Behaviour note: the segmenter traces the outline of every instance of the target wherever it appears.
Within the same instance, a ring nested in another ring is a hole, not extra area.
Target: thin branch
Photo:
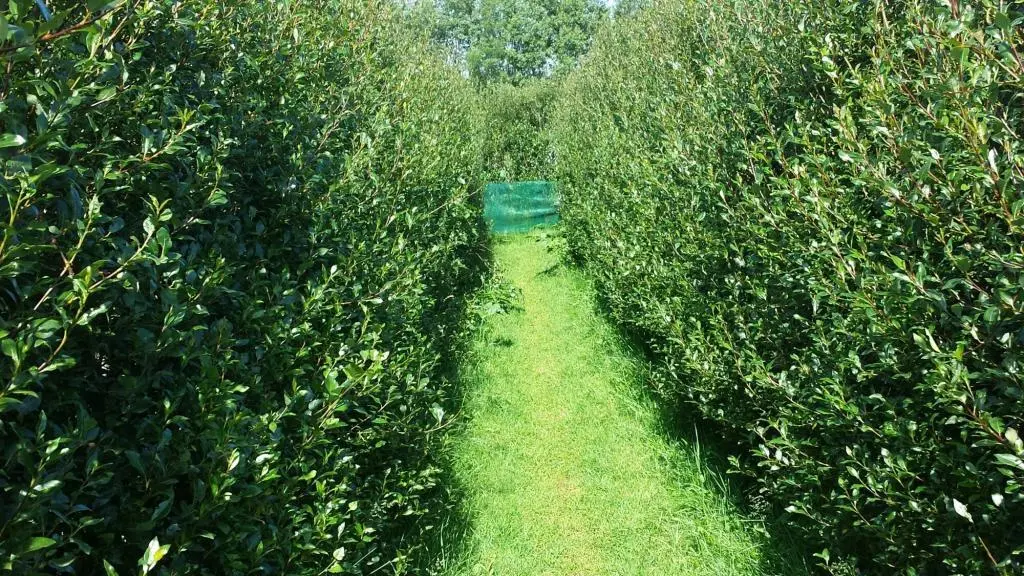
[[[104,45],[104,49],[108,48],[119,35],[124,27],[138,8],[138,7],[142,0],[135,0],[135,1],[131,8],[122,20],[114,30]]]
[[[60,30],[44,34],[31,42],[19,45],[0,48],[0,54],[4,54],[15,51],[38,44],[52,41],[77,32],[89,26],[122,8],[125,4],[121,4],[108,10],[100,13],[90,18],[87,18],[76,24]]]

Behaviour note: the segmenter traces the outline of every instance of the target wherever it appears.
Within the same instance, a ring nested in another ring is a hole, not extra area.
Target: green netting
[[[556,224],[559,220],[558,207],[559,203],[554,183],[542,181],[512,183],[491,183],[486,186],[484,198],[484,215],[493,232],[502,233],[525,232],[537,226]]]

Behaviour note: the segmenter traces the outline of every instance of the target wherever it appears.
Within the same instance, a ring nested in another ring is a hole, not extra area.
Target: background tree
[[[609,4],[611,15],[614,18],[624,17],[634,15],[642,9],[647,7],[651,4],[651,0],[617,0]]]
[[[429,13],[433,21],[430,25],[435,42],[449,50],[452,58],[461,64],[465,73],[480,83],[507,81],[517,85],[529,78],[550,77],[573,67],[580,56],[587,50],[596,27],[609,12],[604,1],[596,0],[423,0],[414,5],[421,15]]]

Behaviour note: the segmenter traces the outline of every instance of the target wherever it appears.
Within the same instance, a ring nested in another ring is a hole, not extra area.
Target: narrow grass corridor
[[[454,464],[459,483],[467,492],[470,518],[463,557],[447,572],[454,575],[537,576],[658,575],[761,575],[761,537],[735,514],[715,476],[703,468],[697,449],[671,443],[660,431],[654,405],[642,399],[636,369],[613,329],[596,314],[591,290],[581,275],[560,265],[544,233],[496,238],[495,252],[501,274],[522,292],[522,309],[492,316],[479,336],[466,374],[468,423],[458,439]]]

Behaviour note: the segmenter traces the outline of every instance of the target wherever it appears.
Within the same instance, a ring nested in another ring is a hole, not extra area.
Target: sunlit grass
[[[724,491],[725,485],[703,466],[696,448],[671,442],[660,432],[657,412],[639,391],[638,372],[611,327],[595,313],[590,287],[577,272],[560,267],[542,234],[496,240],[495,252],[504,275],[522,291],[523,310],[492,316],[476,343],[474,359],[465,370],[467,424],[458,437],[453,462],[456,479],[466,494],[468,522],[461,559],[449,559],[448,574],[531,575],[661,575],[674,574],[718,576],[762,574],[762,538],[735,511]]]

